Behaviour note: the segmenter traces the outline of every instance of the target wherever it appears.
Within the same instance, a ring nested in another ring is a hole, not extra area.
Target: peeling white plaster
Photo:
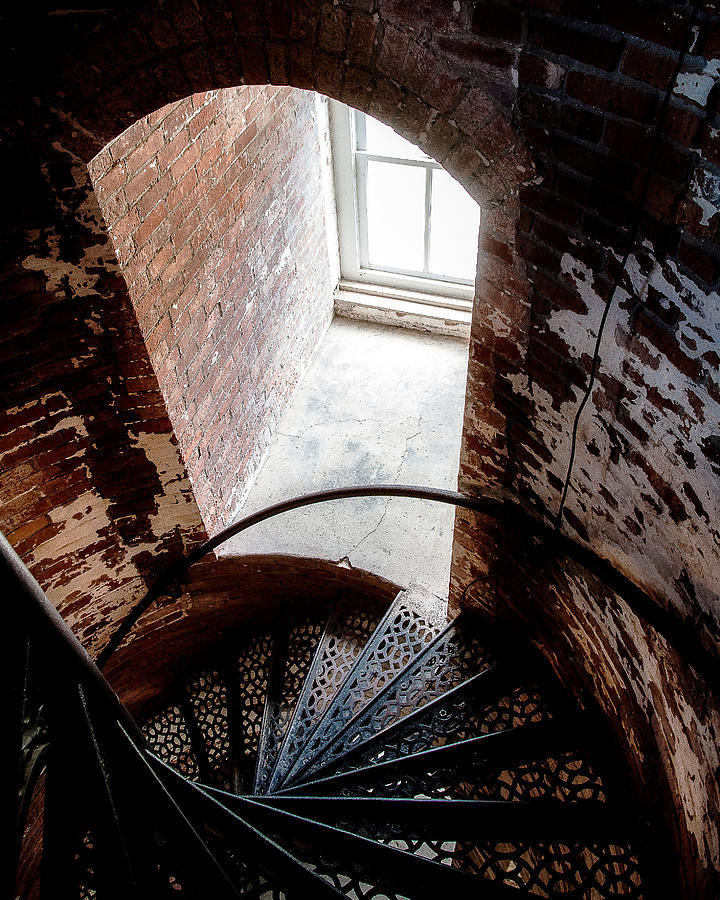
[[[162,488],[162,495],[155,497],[158,506],[157,511],[150,516],[154,533],[163,536],[178,528],[184,531],[189,531],[201,524],[201,518],[196,503],[187,499],[192,497],[190,482],[181,459],[178,448],[169,439],[167,435],[149,432],[140,434],[134,438],[133,444],[140,448],[156,469]]]
[[[43,428],[41,437],[44,438],[64,430],[74,429],[80,437],[86,438],[88,435],[83,419],[76,416],[70,416],[59,420],[49,429]],[[14,452],[24,447],[35,443],[39,437],[34,433],[29,440],[14,444],[13,451]],[[84,449],[80,449],[75,453],[66,455],[65,459],[71,459],[84,453]],[[35,421],[41,421],[47,417],[43,415]]]
[[[488,324],[492,327],[495,334],[499,336],[506,337],[510,335],[516,323],[509,316],[494,308],[489,311],[487,316]]]
[[[693,36],[692,42],[688,48],[688,53],[692,54],[697,44],[700,32],[699,25],[694,25],[691,29]]]
[[[703,213],[700,224],[706,226],[710,224],[711,220],[720,210],[720,176],[706,169],[696,168],[689,188],[691,199],[699,206]]]
[[[32,255],[25,258],[22,263],[23,267],[28,270],[42,272],[47,278],[47,291],[56,294],[64,294],[67,289],[74,297],[86,297],[97,294],[96,276],[87,274],[81,261],[77,264],[68,263],[60,258],[60,250],[61,236],[55,232],[46,237],[50,255],[46,257],[40,257]],[[85,259],[89,265],[97,264],[97,259],[106,252],[106,248],[102,243],[85,248]]]
[[[601,370],[625,382],[631,392],[621,406],[639,426],[652,430],[642,416],[646,410],[654,423],[650,440],[641,448],[636,437],[614,415],[612,425],[620,440],[641,453],[653,471],[662,473],[665,480],[679,496],[689,514],[687,519],[676,524],[668,541],[665,504],[638,465],[625,460],[621,444],[620,457],[614,464],[609,457],[614,446],[601,423],[604,414],[592,413],[592,403],[581,420],[581,439],[568,506],[588,524],[591,535],[598,530],[583,504],[596,494],[599,483],[619,502],[611,520],[603,519],[601,529],[603,545],[614,544],[640,581],[666,595],[673,595],[673,584],[685,567],[690,572],[701,607],[717,617],[718,521],[720,517],[720,493],[716,472],[699,449],[704,439],[720,432],[720,404],[689,379],[647,340],[634,333],[621,297],[616,297],[601,349]],[[720,341],[720,294],[702,291],[670,261],[659,263],[650,245],[645,243],[651,257],[651,266],[631,254],[626,267],[634,292],[644,300],[653,288],[653,296],[668,310],[672,304],[680,310],[675,336],[690,335],[694,344],[682,343],[684,356],[697,360]],[[638,365],[634,353],[612,339],[618,325],[648,357],[657,359],[657,367],[640,366],[639,371],[648,384],[638,387],[623,377],[623,364]],[[572,277],[579,293],[587,303],[593,299],[588,270],[569,256],[563,263],[563,270]],[[659,418],[646,393],[652,387],[664,398],[678,405],[677,411],[667,408]],[[633,515],[636,506],[644,518],[640,535],[629,540],[623,518]],[[564,336],[572,330],[572,316],[566,313],[552,318],[551,326]],[[708,516],[709,523],[695,514],[685,484],[696,494]],[[557,419],[539,407],[543,433],[558,427]],[[698,419],[687,398],[690,389],[701,397],[703,418]],[[677,451],[678,444],[695,455],[695,467],[689,467]],[[592,438],[600,454],[594,458],[586,448]],[[659,516],[643,493],[664,508]],[[575,316],[575,326],[587,333],[581,317]],[[565,431],[576,408],[566,411]],[[716,333],[704,338],[697,330]],[[544,482],[537,485],[539,495],[544,492]]]
[[[47,587],[53,600],[61,609],[66,599],[76,596],[93,596],[97,599],[91,615],[96,619],[102,613],[100,607],[107,607],[112,619],[119,619],[135,595],[129,584],[141,582],[140,573],[133,561],[136,556],[146,552],[155,553],[166,537],[180,529],[190,531],[200,524],[199,512],[189,493],[190,487],[175,446],[163,434],[144,434],[136,441],[156,468],[164,493],[157,497],[158,509],[151,519],[155,540],[136,544],[130,548],[113,542],[112,536],[117,528],[108,512],[110,503],[91,489],[63,506],[56,507],[48,513],[49,523],[59,526],[56,534],[46,539],[28,555],[27,563],[31,566],[56,565],[59,559],[65,558],[67,562],[55,577],[48,580]],[[109,556],[103,555],[103,564],[99,568],[97,553],[84,557],[88,549],[103,539],[107,534],[113,544]],[[84,606],[67,618],[71,627],[81,632],[88,609]],[[107,592],[107,585],[124,584],[121,596],[111,602],[113,591]],[[93,639],[93,644],[105,642],[106,634],[100,631]],[[120,608],[114,607],[121,600]]]
[[[71,404],[66,395],[61,392],[56,392],[43,395],[43,403],[39,404],[36,399],[34,399],[25,404],[9,408],[5,411],[5,416],[9,419],[28,409],[34,409],[38,414],[38,418],[26,423],[33,424],[46,416],[45,407],[47,403],[55,398],[62,398],[63,402],[63,408],[57,410],[57,414],[71,409]]]
[[[571,420],[576,408],[576,401],[570,400],[560,405],[559,409],[553,408],[553,399],[550,394],[537,384],[531,381],[527,373],[521,372],[510,376],[507,380],[512,385],[514,393],[532,402],[537,413],[546,426],[547,439],[553,458],[549,464],[526,446],[524,451],[536,459],[539,465],[538,471],[533,473],[533,489],[550,510],[556,501],[556,490],[550,482],[551,474],[562,479],[565,474],[565,465],[569,454],[570,438],[566,423]]]
[[[573,356],[578,357],[583,353],[591,353],[595,335],[594,328],[588,326],[588,317],[586,313],[580,314],[571,310],[556,310],[551,314],[548,325],[551,330],[561,335],[570,348]],[[594,273],[586,264],[573,258],[569,253],[564,253],[561,259],[561,271],[571,279],[577,293],[589,310],[599,309],[601,315],[604,304],[594,286]]]
[[[684,96],[703,107],[707,104],[708,97],[711,90],[720,76],[720,59],[707,60],[703,69],[699,72],[685,72],[678,75],[674,89],[674,93]]]
[[[719,619],[717,569],[720,564],[720,485],[717,474],[701,448],[708,437],[720,435],[720,403],[680,369],[638,332],[630,315],[629,295],[625,289],[617,289],[600,349],[600,375],[579,425],[577,457],[567,507],[588,525],[591,545],[601,553],[611,553],[650,590],[656,590],[682,608],[689,601],[674,583],[685,568],[692,579],[700,609]],[[667,310],[678,308],[674,336],[690,366],[694,359],[707,366],[702,354],[716,352],[720,339],[720,294],[703,291],[671,262],[659,261],[650,242],[644,242],[645,253],[631,255],[627,263],[628,291]],[[581,395],[560,404],[524,374],[509,377],[514,392],[532,403],[538,428],[553,459],[548,463],[539,458],[537,472],[529,466],[519,477],[552,511],[557,507],[557,489],[548,483],[551,475],[564,479],[569,452],[570,429]],[[595,289],[593,272],[569,252],[562,257],[562,270],[591,313],[555,310],[548,319],[548,328],[563,338],[576,358],[592,353],[604,302]],[[612,376],[626,385],[628,394],[608,415],[594,405],[603,393],[602,376]],[[668,511],[662,485],[649,482],[659,472],[686,508],[687,518],[667,529]],[[649,465],[647,477],[636,459],[625,459],[627,446]],[[650,435],[643,446],[633,432],[638,425]],[[707,520],[693,508],[693,492],[707,515]],[[599,494],[600,486],[618,503],[615,508]],[[635,508],[639,509],[638,534],[624,520],[636,521]],[[677,448],[694,456],[689,464]],[[692,393],[702,404],[696,413]],[[633,371],[641,381],[637,385],[629,376]],[[664,404],[662,415],[652,401]],[[614,430],[611,435],[605,428],[606,419]],[[493,326],[507,327],[501,318]],[[532,456],[531,446],[523,449]]]
[[[100,222],[101,217],[94,191],[88,190],[81,204],[70,213],[99,236],[98,243],[84,247],[84,257],[73,264],[62,259],[60,249],[62,237],[55,229],[45,236],[48,252],[45,256],[30,255],[23,260],[22,264],[25,269],[41,272],[47,277],[47,289],[50,293],[65,295],[68,291],[75,297],[87,297],[97,294],[97,276],[88,274],[86,269],[116,267],[115,260]],[[88,179],[87,168],[83,161],[55,142],[53,148],[71,158],[70,170],[77,189],[85,189]],[[61,196],[57,199],[61,207],[67,210]],[[44,165],[43,174],[48,178],[48,168]],[[98,266],[98,259],[103,260],[103,266]],[[96,324],[90,326],[95,330]]]

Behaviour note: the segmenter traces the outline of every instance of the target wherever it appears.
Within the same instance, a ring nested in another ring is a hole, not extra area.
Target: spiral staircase
[[[267,625],[228,633],[203,662],[178,676],[173,689],[149,720],[136,725],[3,538],[0,575],[20,613],[14,620],[10,671],[20,765],[13,813],[20,841],[31,803],[44,807],[40,893],[41,898],[366,898],[509,898],[525,896],[600,898],[661,896],[652,885],[652,832],[637,809],[601,720],[572,706],[544,663],[525,644],[463,614],[449,622],[439,600],[414,587],[400,593],[386,609],[345,595],[324,613],[296,608]]]

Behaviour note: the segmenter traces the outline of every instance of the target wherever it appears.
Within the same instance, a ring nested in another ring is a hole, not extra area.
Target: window
[[[331,112],[341,263],[344,279],[468,299],[472,297],[475,273],[480,209],[467,192],[436,162],[384,124],[361,112],[333,102]]]

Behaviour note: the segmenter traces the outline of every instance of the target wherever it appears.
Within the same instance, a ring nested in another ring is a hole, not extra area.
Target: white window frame
[[[429,156],[419,159],[371,154],[358,148],[356,128],[364,128],[364,114],[336,101],[330,100],[330,116],[341,271],[345,280],[367,285],[376,285],[467,301],[461,306],[470,306],[474,295],[474,280],[461,281],[428,273],[430,222],[432,195],[432,171],[443,168]],[[366,189],[367,163],[374,160],[424,168],[426,173],[425,184],[425,206],[424,273],[387,267],[372,268],[368,260]]]

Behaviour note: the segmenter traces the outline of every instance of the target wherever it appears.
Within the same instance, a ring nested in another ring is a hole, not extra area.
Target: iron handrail
[[[30,631],[36,631],[44,637],[47,647],[56,648],[61,659],[63,676],[69,678],[74,677],[80,682],[91,686],[106,703],[113,716],[130,730],[136,740],[141,739],[138,727],[100,671],[96,661],[91,658],[70,627],[47,597],[37,581],[21,560],[5,536],[0,531],[0,581],[6,594],[5,598],[10,604],[10,615],[24,618],[30,626]],[[49,660],[50,666],[54,663],[55,657]],[[18,625],[17,617],[13,624]]]
[[[681,657],[712,685],[720,685],[720,660],[706,648],[696,633],[674,612],[667,608],[592,550],[525,511],[518,502],[506,496],[480,495],[474,496],[451,490],[409,485],[389,484],[385,485],[357,485],[304,494],[269,506],[239,520],[164,569],[146,593],[124,617],[95,661],[98,668],[102,669],[142,615],[153,602],[172,588],[190,567],[229,539],[259,523],[295,509],[335,500],[385,496],[434,501],[480,513],[514,526],[526,536],[539,538],[549,555],[565,555],[589,571],[623,599],[635,614],[659,633]]]

